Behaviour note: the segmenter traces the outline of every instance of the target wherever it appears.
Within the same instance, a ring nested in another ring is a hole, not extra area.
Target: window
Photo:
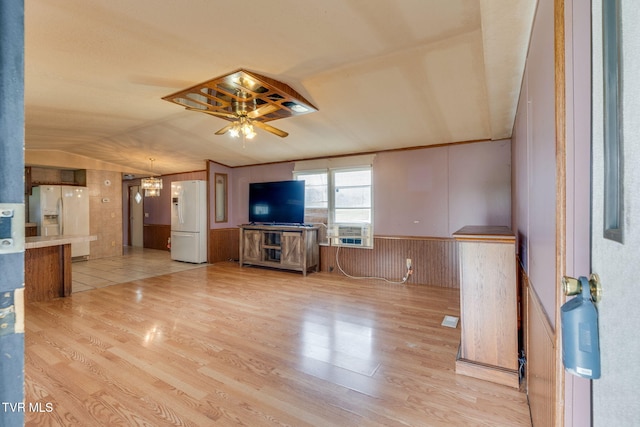
[[[319,172],[301,172],[295,174],[295,180],[305,180],[305,209],[328,209],[328,175],[326,171],[321,171]]]
[[[294,180],[305,180],[305,222],[323,223],[327,225],[333,245],[372,247],[373,207],[372,166],[361,166],[307,171],[294,171]],[[350,236],[341,236],[346,233]],[[358,238],[362,235],[367,238]]]
[[[333,219],[332,223],[356,223],[371,224],[372,214],[372,202],[371,167],[364,169],[352,169],[332,171],[333,181],[333,190],[334,200]]]

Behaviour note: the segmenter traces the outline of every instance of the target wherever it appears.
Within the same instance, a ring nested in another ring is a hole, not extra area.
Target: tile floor
[[[75,262],[72,263],[72,293],[80,292],[149,277],[204,267],[209,264],[194,264],[170,260],[170,252],[166,251],[125,246],[122,256]]]

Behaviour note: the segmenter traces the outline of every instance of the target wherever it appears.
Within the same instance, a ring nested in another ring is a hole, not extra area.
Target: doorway
[[[129,187],[129,245],[135,247],[144,247],[143,228],[144,227],[143,220],[144,215],[143,202],[143,198],[140,192],[140,185],[134,185]]]

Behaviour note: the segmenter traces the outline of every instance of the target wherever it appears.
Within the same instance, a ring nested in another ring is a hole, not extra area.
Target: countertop
[[[34,236],[25,238],[25,249],[30,249],[48,247],[81,242],[93,241],[97,240],[97,235],[64,235],[62,236]]]
[[[510,228],[505,226],[466,226],[453,233],[453,237],[458,240],[493,240],[506,241],[515,240],[515,236]]]

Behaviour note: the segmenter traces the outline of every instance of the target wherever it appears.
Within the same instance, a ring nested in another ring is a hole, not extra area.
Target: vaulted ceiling
[[[25,0],[25,68],[26,160],[27,164],[97,168],[137,173],[150,170],[150,157],[154,157],[153,171],[165,174],[204,169],[207,158],[229,167],[478,140],[510,138],[535,8],[536,0],[324,0],[320,1],[276,0],[215,1],[211,0]],[[290,133],[285,139],[257,128],[257,136],[243,145],[242,141],[214,133],[229,123],[222,118],[191,111],[161,98],[241,68],[287,84],[317,108],[317,112],[270,121],[271,125]]]

